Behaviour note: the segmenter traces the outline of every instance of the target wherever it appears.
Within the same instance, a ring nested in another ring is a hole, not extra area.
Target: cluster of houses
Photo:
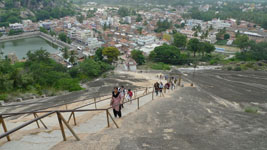
[[[121,17],[116,13],[113,12],[119,9],[119,7],[96,6],[96,3],[88,3],[81,13],[86,19],[82,20],[82,22],[77,21],[76,17],[66,17],[59,19],[54,19],[42,21],[35,23],[29,20],[23,20],[22,23],[9,24],[9,28],[0,27],[0,32],[6,32],[11,29],[15,30],[20,29],[26,32],[38,31],[40,27],[50,30],[56,33],[65,32],[68,37],[73,41],[72,44],[77,47],[77,51],[80,51],[79,54],[81,58],[88,56],[94,55],[96,50],[101,47],[115,47],[119,49],[121,53],[125,55],[125,66],[126,70],[136,70],[136,62],[132,59],[130,57],[131,50],[136,49],[143,50],[144,54],[148,54],[156,47],[166,43],[168,44],[172,41],[164,39],[163,34],[172,34],[175,30],[185,35],[189,38],[197,38],[214,43],[216,42],[216,35],[220,30],[225,29],[230,36],[229,40],[226,44],[230,45],[235,38],[236,32],[247,35],[258,42],[263,41],[267,41],[267,34],[264,30],[252,23],[244,21],[242,21],[237,26],[237,21],[234,19],[225,20],[215,19],[206,22],[201,20],[191,19],[186,19],[182,18],[182,14],[191,8],[187,6],[183,7],[179,6],[176,8],[169,6],[163,9],[154,8],[146,11],[140,9],[137,13],[142,16],[142,22],[137,22],[136,20],[137,16],[131,16]],[[173,24],[173,27],[161,33],[153,32],[157,27],[157,22],[167,20]],[[203,5],[198,8],[202,11],[208,11],[211,5]],[[94,16],[87,17],[88,11],[95,9]],[[200,26],[202,31],[196,34],[194,29],[196,26]],[[184,24],[184,27],[176,29],[175,24],[179,25]],[[209,31],[204,39],[200,37],[207,31]],[[96,10],[95,7],[99,7]]]

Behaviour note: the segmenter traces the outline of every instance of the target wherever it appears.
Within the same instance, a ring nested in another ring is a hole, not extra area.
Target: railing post
[[[57,115],[60,127],[63,138],[64,141],[66,141],[66,136],[64,130],[63,123],[62,125],[62,120],[60,116],[60,114],[57,110],[57,113],[56,111]]]
[[[47,127],[41,119],[39,120],[44,127],[45,129],[49,129]],[[37,119],[37,117],[40,117],[36,114],[38,113],[34,113]],[[38,121],[37,122],[38,124]]]
[[[138,110],[139,108],[139,97],[137,100]]]
[[[110,127],[109,118],[109,113],[107,108],[106,111],[107,121],[108,127]]]
[[[0,122],[2,125],[4,132],[7,132],[7,128],[3,118],[1,114],[0,116]],[[10,137],[11,136],[7,135],[7,140],[10,141],[11,141]]]
[[[77,141],[80,141],[80,139],[74,131],[67,122],[62,115],[58,112],[58,115],[59,117],[70,131],[74,137],[75,137]]]
[[[181,84],[181,75],[179,75],[179,79],[178,86],[182,85]]]
[[[95,109],[97,109],[96,102],[96,98],[94,98]]]
[[[135,89],[134,93],[135,99],[137,97],[137,93]]]
[[[36,121],[37,127],[40,128],[38,121],[37,119]],[[33,113],[35,119],[37,117],[36,114],[37,113]]]
[[[117,128],[119,128],[119,127],[109,112],[108,113],[111,119],[114,123]]]
[[[152,100],[154,100],[154,89],[153,87],[152,94]]]
[[[76,126],[77,125],[75,116],[75,112],[73,112],[74,125]]]
[[[72,115],[73,117],[73,113],[72,111],[69,117],[67,122],[69,123],[71,119]]]

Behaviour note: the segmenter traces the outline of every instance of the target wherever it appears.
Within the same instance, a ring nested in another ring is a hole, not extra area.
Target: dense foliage
[[[136,61],[138,65],[143,65],[141,64],[145,63],[145,56],[144,56],[142,51],[138,50],[132,50],[131,53],[131,57]]]
[[[65,34],[67,33],[61,32],[58,37],[59,39],[60,40],[66,43],[70,43],[69,44],[71,43],[71,39]]]
[[[114,47],[107,47],[102,50],[102,55],[108,63],[112,63],[117,60],[118,60],[118,57],[120,53],[118,49]]]
[[[161,21],[163,20],[159,20],[157,23],[157,29],[155,29],[155,32],[161,32],[166,31],[166,30],[171,28],[172,26],[172,22],[169,22],[166,18],[165,20]]]
[[[248,45],[249,49],[246,50],[236,54],[236,58],[237,60],[246,61],[250,61],[254,60],[258,61],[263,60],[267,60],[267,42],[263,42],[257,43],[250,41],[247,42],[249,43],[245,43]]]
[[[1,3],[5,6],[4,8],[0,8],[0,26],[8,26],[9,23],[14,23],[19,22],[23,19],[31,19],[32,21],[43,20],[53,18],[60,18],[66,16],[73,15],[75,14],[75,10],[72,4],[66,0],[2,0],[0,3]],[[22,16],[21,13],[23,11],[25,15]]]
[[[0,59],[0,96],[6,93],[19,92],[32,92],[38,94],[42,94],[46,90],[50,90],[52,89],[56,91],[66,90],[71,91],[76,91],[82,89],[79,84],[81,80],[87,80],[96,77],[100,75],[107,70],[111,69],[111,65],[100,61],[96,61],[92,59],[86,59],[82,62],[74,67],[70,69],[68,69],[64,66],[56,62],[49,57],[50,54],[45,50],[40,49],[40,50],[33,52],[29,51],[27,54],[27,58],[28,58],[26,62],[18,62],[12,65],[10,59]]]
[[[177,33],[173,35],[173,45],[179,48],[185,48],[187,43],[187,39],[186,35],[184,35],[180,33]]]
[[[120,7],[118,11],[118,15],[122,17],[134,15],[136,15],[136,11],[135,10],[124,7]]]
[[[209,11],[205,12],[202,12],[197,9],[199,8],[193,8],[192,7],[190,16],[194,19],[198,19],[206,21],[209,21],[213,19],[214,18],[226,19],[230,18],[234,18],[238,20],[245,20],[251,22],[253,22],[260,25],[264,28],[267,29],[267,10],[265,9],[250,11],[245,12],[241,10],[240,4],[239,2],[231,1],[233,2],[228,2],[228,4],[221,7],[212,7]]]
[[[179,64],[180,56],[180,51],[177,47],[170,45],[165,44],[161,46],[155,48],[154,51],[151,52],[149,56],[151,60],[155,61],[156,62],[162,62],[168,64]]]

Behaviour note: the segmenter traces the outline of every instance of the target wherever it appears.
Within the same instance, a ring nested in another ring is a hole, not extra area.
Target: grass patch
[[[226,45],[227,44],[227,40],[219,40],[214,44],[221,45]]]
[[[258,113],[259,108],[250,106],[249,106],[245,108],[245,112],[250,113]]]
[[[152,64],[150,67],[151,69],[158,70],[170,70],[171,69],[170,65],[162,63],[154,63],[156,64]]]
[[[157,63],[150,61],[146,61],[146,63],[142,65],[138,66],[137,65],[138,69],[143,70],[147,70],[151,69],[156,70],[169,70],[171,69],[170,65],[160,62],[161,63]]]

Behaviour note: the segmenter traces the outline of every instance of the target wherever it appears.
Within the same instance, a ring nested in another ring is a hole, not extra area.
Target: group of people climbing
[[[126,90],[124,87],[125,86],[120,86],[122,87],[114,87],[114,91],[112,93],[112,97],[110,105],[112,106],[113,110],[113,112],[116,119],[117,117],[117,115],[120,119],[122,115],[121,113],[121,109],[125,107],[123,106],[125,99],[126,101],[130,101],[130,103],[132,103],[133,91],[132,93],[131,89]]]
[[[112,96],[110,104],[112,107],[115,118],[117,118],[117,115],[120,119],[122,115],[121,110],[121,109],[125,107],[123,105],[125,100],[130,102],[131,104],[132,102],[133,93],[131,89],[126,90],[123,85],[120,87],[114,87],[114,89],[112,93]],[[175,77],[168,78],[168,76],[166,75],[164,76],[162,75],[158,76],[157,74],[157,76],[160,80],[164,79],[168,81],[164,84],[162,82],[158,82],[154,83],[154,90],[156,94],[156,96],[161,95],[159,96],[164,96],[164,94],[162,94],[166,92],[166,90],[174,90],[176,86],[177,80]]]
[[[164,96],[163,91],[165,94],[166,90],[174,90],[176,86],[177,82],[177,79],[174,77],[168,78],[168,77],[166,74],[165,76],[161,75],[157,76],[159,75],[156,76],[160,78],[158,79],[161,79],[166,78],[164,79],[168,81],[164,84],[162,82],[158,82],[154,83],[154,90],[156,94],[156,96]]]

